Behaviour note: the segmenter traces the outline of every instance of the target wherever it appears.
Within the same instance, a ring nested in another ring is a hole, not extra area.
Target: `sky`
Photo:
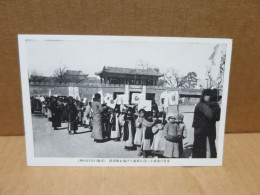
[[[70,70],[80,70],[89,75],[90,76],[95,76],[95,72],[101,71],[104,66],[111,66],[133,68],[142,68],[137,64],[148,64],[154,67],[159,67],[161,73],[165,73],[169,68],[173,68],[183,75],[193,71],[197,73],[199,79],[204,80],[206,79],[206,72],[210,55],[214,52],[215,43],[187,43],[165,42],[153,42],[119,41],[77,41],[73,40],[57,41],[41,41],[43,40],[31,41],[27,40],[26,42],[27,64],[28,62],[29,73],[35,72],[40,75],[47,76],[52,76],[55,69],[65,66]]]

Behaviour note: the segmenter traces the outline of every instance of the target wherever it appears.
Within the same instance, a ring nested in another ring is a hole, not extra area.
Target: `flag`
[[[140,93],[132,93],[131,102],[133,104],[138,104],[140,100],[142,94]]]
[[[210,57],[209,56],[209,60],[213,61],[212,62],[212,65],[216,65],[216,56],[217,56],[219,52],[218,53],[219,48],[219,44],[217,44],[214,48],[214,50]]]
[[[114,109],[116,105],[116,100],[112,100],[114,99],[112,98],[111,97],[107,103],[107,107],[108,105],[109,107]]]
[[[113,95],[109,93],[107,93],[104,98],[104,102],[107,103],[112,99],[113,101]]]
[[[168,92],[168,95],[169,105],[178,105],[179,101],[179,95],[178,91],[172,91]]]

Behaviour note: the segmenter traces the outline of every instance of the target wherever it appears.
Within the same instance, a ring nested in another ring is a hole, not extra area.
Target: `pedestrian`
[[[126,114],[124,117],[123,134],[123,140],[124,146],[126,151],[132,150],[134,149],[134,145],[133,142],[135,134],[135,120],[133,110],[131,107],[128,107]]]
[[[210,89],[206,89],[202,91],[202,95],[201,96],[200,101],[195,107],[193,121],[192,127],[194,127],[194,141],[193,145],[192,158],[206,158],[206,141],[208,133],[212,128],[213,116],[213,112],[209,105],[210,100],[211,96],[211,91]]]
[[[91,136],[95,139],[93,140],[97,142],[103,141],[103,128],[102,113],[104,109],[101,104],[101,95],[98,93],[97,92],[94,96],[92,106],[91,106],[93,110],[93,128]]]
[[[216,144],[215,146],[216,134],[216,121],[219,121],[220,119],[220,114],[221,110],[219,105],[218,102],[219,92],[217,89],[213,89],[211,92],[211,98],[209,103],[209,107],[211,108],[213,113],[213,117],[211,121],[211,125],[207,132],[207,136],[209,144],[209,148],[208,151],[210,151],[210,158],[215,158],[217,157]]]
[[[144,127],[142,123],[143,123],[145,117],[145,113],[146,113],[144,109],[140,109],[139,111],[139,115],[138,118],[137,118],[135,123],[136,127],[136,131],[134,139],[134,144],[136,147],[138,152],[138,156],[141,156],[142,154],[141,148],[143,140],[143,129]]]
[[[85,128],[89,127],[89,128],[91,131],[93,127],[92,123],[93,115],[93,111],[91,107],[92,102],[91,103],[90,101],[84,110],[83,117],[84,115],[83,119],[83,123]]]
[[[165,145],[165,149],[163,155],[164,157],[169,158],[179,158],[179,140],[181,136],[181,135],[177,121],[177,119],[176,115],[172,114],[169,114],[168,117],[168,122],[164,127]]]
[[[183,138],[184,140],[187,136],[187,129],[185,124],[183,120],[184,120],[184,116],[183,113],[179,113],[177,118],[178,120],[179,127],[181,135],[181,139],[179,141],[179,155],[181,159],[183,156]]]
[[[147,111],[149,112],[146,112],[146,116],[144,120],[143,121],[142,125],[144,126],[143,131],[142,147],[141,148],[143,153],[143,157],[146,158],[151,154],[151,146],[153,135],[152,128],[154,124],[153,117],[153,113],[151,111]]]
[[[68,131],[70,135],[71,135],[75,134],[78,129],[77,119],[78,111],[76,105],[76,101],[71,97],[70,97],[66,106],[68,117]]]
[[[120,139],[120,134],[119,119],[120,111],[118,107],[115,107],[114,111],[113,109],[110,116],[110,125],[111,133],[110,138],[115,141],[119,141]]]
[[[160,112],[159,115],[159,119],[157,123],[152,127],[153,137],[153,141],[151,147],[152,153],[157,156],[162,157],[165,149],[165,143],[164,130],[163,132],[164,127],[167,123],[166,118],[166,113],[164,112]]]
[[[59,105],[57,100],[56,97],[52,97],[51,100],[50,105],[50,109],[52,113],[52,127],[55,129],[53,130],[58,130],[58,127],[61,127],[61,106]]]

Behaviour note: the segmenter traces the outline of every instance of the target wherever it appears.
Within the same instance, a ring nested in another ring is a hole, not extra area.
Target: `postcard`
[[[26,144],[27,166],[199,166],[221,166],[222,162],[229,80],[232,45],[232,39],[130,36],[62,35],[18,35],[25,138]]]

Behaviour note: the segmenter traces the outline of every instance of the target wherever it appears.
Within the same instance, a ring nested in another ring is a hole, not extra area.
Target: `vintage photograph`
[[[28,165],[55,166],[188,166],[222,165],[223,146],[226,112],[232,41],[231,39],[185,38],[161,37],[105,36],[26,35],[19,35],[19,47],[23,102],[27,157]]]

